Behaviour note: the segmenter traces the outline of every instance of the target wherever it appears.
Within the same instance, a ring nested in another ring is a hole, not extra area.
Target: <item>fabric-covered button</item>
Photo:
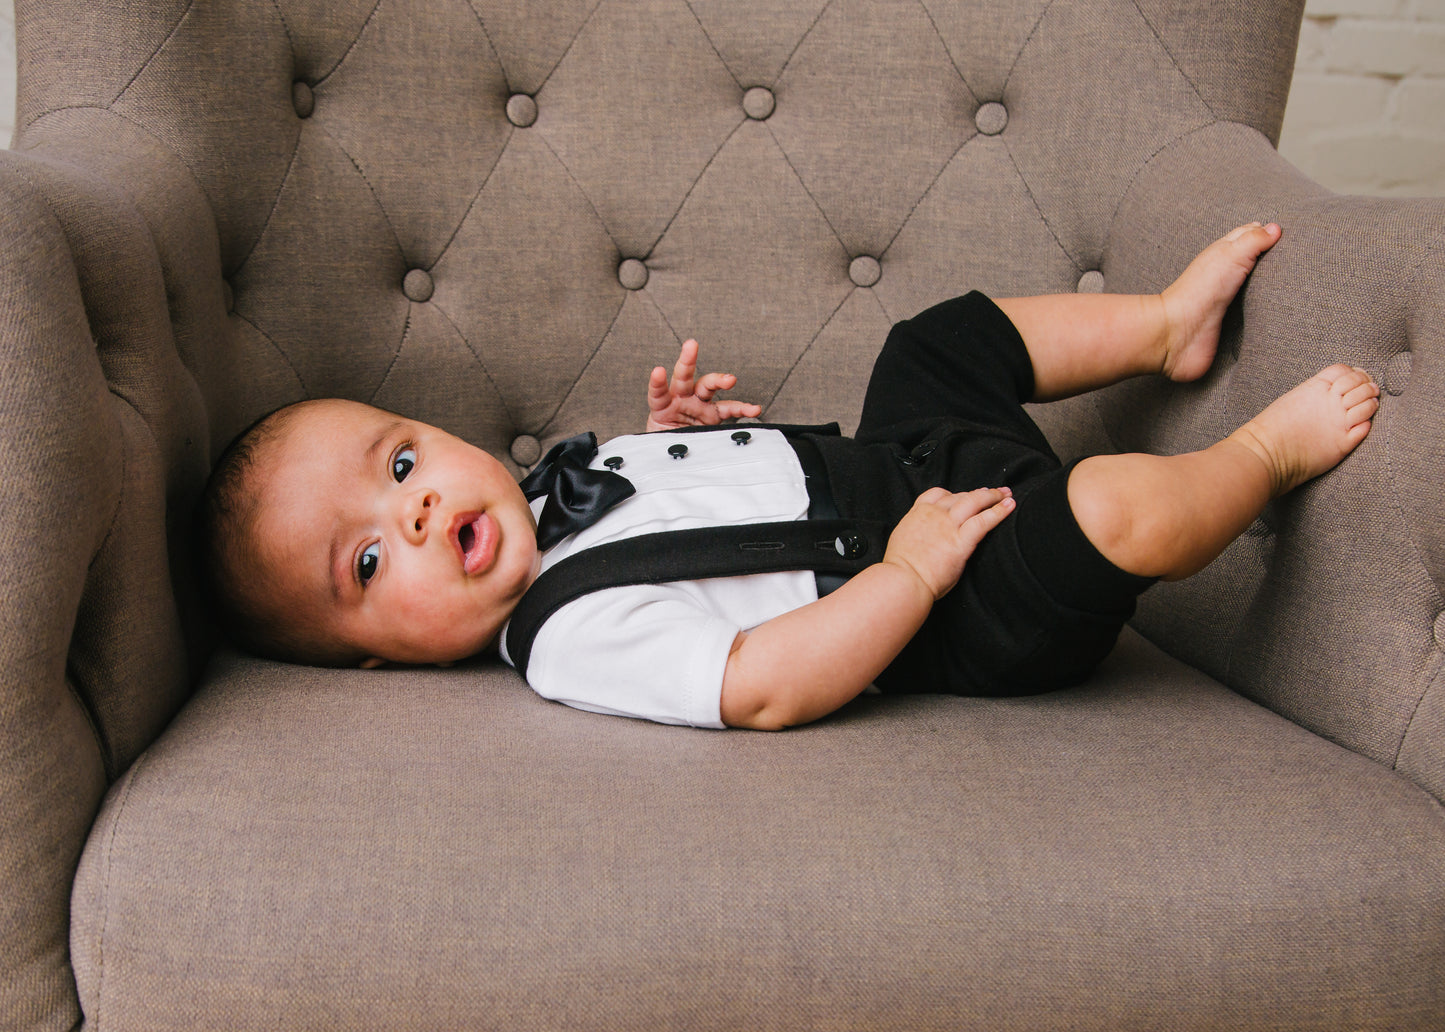
[[[647,284],[649,277],[649,272],[644,262],[635,258],[627,258],[621,262],[618,268],[618,279],[622,286],[629,290],[640,290]]]
[[[1410,351],[1404,351],[1391,358],[1387,363],[1384,369],[1380,386],[1391,396],[1399,396],[1405,390],[1412,372],[1412,357]]]
[[[505,110],[508,120],[514,125],[520,128],[529,127],[535,123],[538,115],[538,108],[534,99],[528,95],[519,93],[513,95],[508,99]]]
[[[876,284],[881,277],[881,267],[877,259],[867,255],[860,255],[852,260],[849,267],[849,278],[859,287],[870,287]]]
[[[668,454],[675,460],[684,459],[688,454],[689,448],[684,444],[679,443],[671,445],[668,449]]]
[[[1088,270],[1080,277],[1076,289],[1078,293],[1102,293],[1104,288],[1104,276],[1099,270]]]
[[[751,439],[751,434],[747,431],[740,430],[732,433],[731,438],[736,445],[743,446],[748,445]]]
[[[302,119],[309,118],[314,112],[315,103],[314,92],[306,82],[300,80],[293,82],[292,95],[293,107],[298,117]]]
[[[989,102],[980,106],[975,115],[976,126],[979,132],[985,135],[992,136],[997,135],[1005,129],[1008,121],[1008,113],[1003,104],[996,102]]]
[[[615,472],[623,467],[624,463],[623,457],[613,455],[603,460],[603,465],[608,469]]]
[[[434,283],[430,273],[423,269],[415,268],[407,272],[403,281],[403,292],[408,299],[415,302],[426,302],[432,297],[434,290]]]
[[[743,108],[747,116],[752,119],[761,121],[766,119],[774,112],[776,102],[773,92],[765,87],[757,86],[747,90],[743,97]]]
[[[535,436],[523,434],[516,437],[512,443],[509,450],[511,458],[520,466],[529,467],[536,463],[541,457],[542,453],[541,443]]]

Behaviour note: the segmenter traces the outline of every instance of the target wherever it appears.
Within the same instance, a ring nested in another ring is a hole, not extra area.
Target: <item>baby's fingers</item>
[[[984,512],[1004,501],[1012,499],[1012,490],[1006,486],[998,488],[982,488],[952,495],[949,499],[948,506],[951,513],[962,523],[973,516]]]
[[[746,417],[756,417],[761,415],[762,409],[760,405],[738,401],[722,401],[717,403],[716,408],[721,420],[736,419]]]
[[[696,373],[699,346],[696,340],[688,339],[682,345],[677,362],[674,366],[671,387],[672,392],[679,397],[691,395],[693,391],[693,383]]]
[[[716,373],[709,373],[700,378],[697,382],[695,389],[696,396],[703,401],[710,401],[714,393],[732,388],[736,383],[736,376],[732,374]]]
[[[981,489],[956,496],[951,506],[954,517],[960,521],[959,532],[970,551],[991,531],[995,528],[1014,510],[1016,504],[1009,487],[995,489],[991,488]]]

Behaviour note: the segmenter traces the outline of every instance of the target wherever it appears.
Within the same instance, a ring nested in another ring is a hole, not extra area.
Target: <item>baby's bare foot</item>
[[[1278,241],[1282,231],[1277,224],[1262,225],[1256,222],[1237,228],[1202,251],[1176,280],[1162,292],[1168,334],[1162,372],[1171,379],[1182,382],[1196,380],[1207,372],[1215,356],[1225,311],[1261,255]]]
[[[1377,408],[1380,389],[1365,371],[1338,363],[1327,368],[1270,404],[1266,409],[1229,437],[1256,453],[1271,470],[1276,497],[1335,467],[1367,437]]]

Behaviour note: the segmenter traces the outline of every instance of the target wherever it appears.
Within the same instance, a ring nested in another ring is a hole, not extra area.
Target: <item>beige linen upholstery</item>
[[[29,1029],[376,1028],[1439,1028],[1445,1018],[1445,477],[1445,203],[1336,197],[1275,154],[1302,3],[1159,0],[188,0],[17,0],[20,130],[0,161],[0,559],[4,772],[0,785],[0,1026]],[[1210,239],[1251,218],[1286,226],[1231,313],[1216,370],[1189,388],[1141,381],[1037,412],[1061,451],[1199,448],[1296,382],[1336,359],[1367,367],[1387,389],[1374,434],[1341,468],[1275,506],[1205,574],[1152,590],[1108,665],[1082,689],[1029,700],[866,699],[820,725],[776,736],[685,731],[578,713],[542,701],[488,660],[444,671],[330,672],[265,663],[217,647],[190,585],[188,516],[214,456],[250,420],[290,400],[339,394],[443,425],[522,470],[562,436],[637,430],[646,371],[692,335],[776,421],[855,420],[871,360],[891,322],[971,287],[995,293],[1159,289]]]

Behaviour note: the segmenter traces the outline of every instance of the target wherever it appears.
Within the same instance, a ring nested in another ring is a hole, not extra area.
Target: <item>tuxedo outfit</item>
[[[842,516],[896,525],[920,493],[935,485],[958,491],[1009,485],[1019,505],[974,551],[957,586],[935,605],[923,628],[876,681],[883,691],[995,695],[1028,694],[1078,683],[1106,655],[1150,580],[1129,575],[1110,564],[1080,531],[1067,502],[1068,473],[1022,405],[1033,393],[1033,370],[1022,340],[1008,318],[985,296],[975,292],[940,305],[894,327],[875,365],[855,438],[813,428],[779,429],[744,425],[628,436],[604,443],[589,467],[616,471],[637,489],[583,530],[565,537],[543,555],[543,571],[594,546],[661,531],[801,520],[828,504]],[[736,635],[817,599],[821,580],[808,570],[604,588],[563,605],[538,629],[525,671],[538,694],[583,709],[695,726],[722,727],[719,710],[723,670]],[[822,458],[822,468],[806,479],[799,451]],[[532,502],[539,516],[545,499]]]

